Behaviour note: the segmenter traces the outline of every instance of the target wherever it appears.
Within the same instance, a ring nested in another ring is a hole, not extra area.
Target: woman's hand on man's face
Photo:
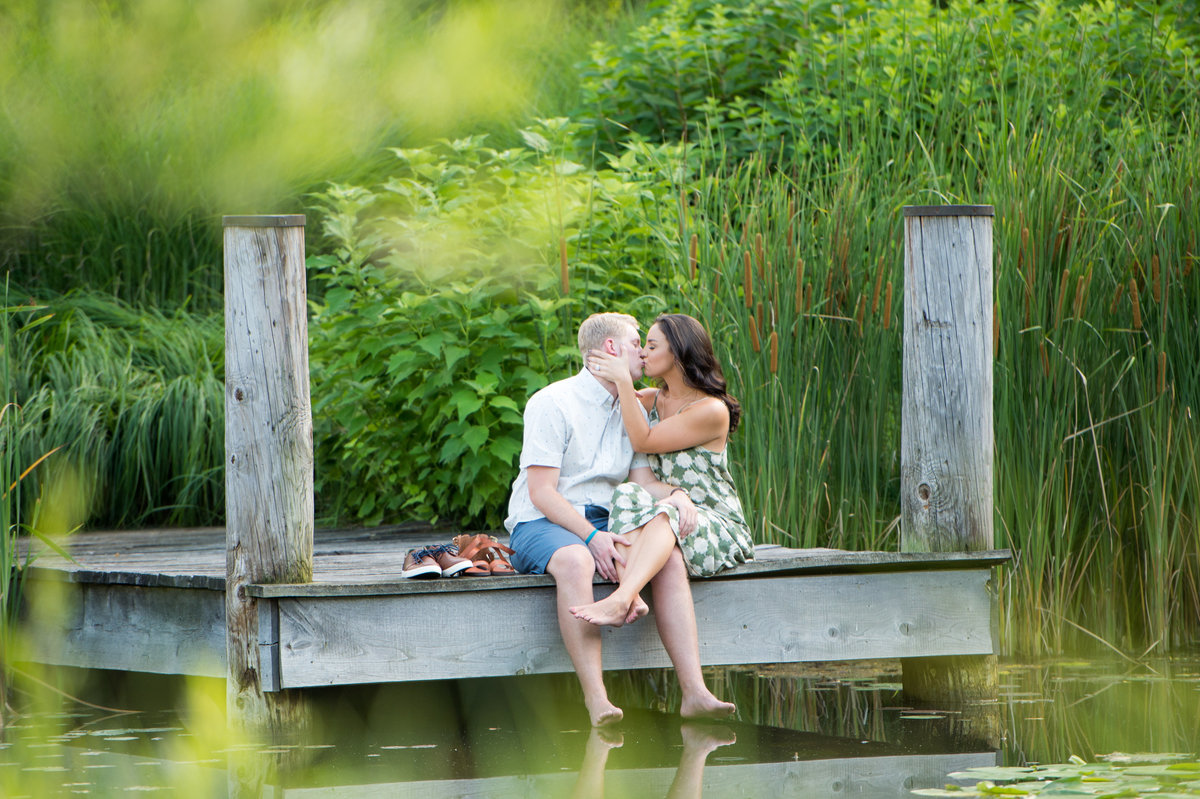
[[[632,382],[628,360],[624,357],[613,355],[597,350],[589,350],[586,358],[589,371],[596,376],[614,383],[627,379]],[[623,352],[625,345],[621,345]]]

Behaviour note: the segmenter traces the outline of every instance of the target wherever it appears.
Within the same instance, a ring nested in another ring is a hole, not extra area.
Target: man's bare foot
[[[726,727],[698,722],[684,722],[681,726],[681,731],[684,749],[691,752],[707,754],[722,746],[726,746],[736,743],[736,734]]]
[[[731,717],[736,711],[736,706],[731,703],[722,701],[708,691],[704,694],[694,697],[685,697],[681,705],[681,716],[686,719],[723,719]]]
[[[640,595],[637,595],[624,622],[626,624],[630,624],[647,615],[649,611],[647,603],[642,599]]]
[[[596,728],[601,728],[610,726],[619,723],[623,718],[623,711],[609,702],[605,706],[594,709],[588,708],[592,726]]]
[[[625,604],[613,594],[606,598],[588,605],[569,608],[570,612],[576,617],[598,626],[608,626],[619,627],[625,624],[629,616],[634,613],[633,607],[636,603]]]

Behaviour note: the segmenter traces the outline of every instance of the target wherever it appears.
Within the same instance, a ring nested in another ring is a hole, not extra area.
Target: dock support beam
[[[305,727],[302,697],[296,692],[271,692],[279,680],[271,646],[261,646],[272,631],[261,629],[258,601],[244,591],[249,583],[304,583],[312,580],[314,512],[313,497],[313,441],[309,376],[303,215],[224,217],[226,432],[225,460],[227,533],[226,580],[227,709],[230,725],[252,734],[276,736]]]
[[[901,467],[901,552],[981,551],[993,548],[993,318],[993,206],[905,206],[905,269]],[[998,689],[996,655],[905,660],[902,665],[905,692],[914,699],[956,703],[995,696]]]

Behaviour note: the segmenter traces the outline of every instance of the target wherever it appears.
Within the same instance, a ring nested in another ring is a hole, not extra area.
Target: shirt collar
[[[617,397],[611,394],[596,377],[595,377],[584,367],[574,378],[577,383],[580,394],[586,401],[611,409],[617,405]]]

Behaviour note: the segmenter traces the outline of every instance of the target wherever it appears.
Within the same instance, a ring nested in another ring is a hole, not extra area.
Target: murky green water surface
[[[1010,773],[996,767],[1031,767],[1077,759],[1119,771],[1120,785],[1094,769],[1056,782],[1053,794],[1200,795],[1200,771],[1188,771],[1200,746],[1200,659],[1138,664],[1123,662],[1064,662],[1003,668],[999,701],[961,709],[910,706],[904,701],[894,663],[809,672],[730,670],[711,674],[716,690],[739,704],[739,718],[723,724],[685,724],[673,712],[674,682],[661,672],[614,675],[609,683],[615,700],[627,707],[626,722],[602,735],[589,729],[573,678],[539,677],[332,689],[312,692],[311,725],[270,746],[232,739],[224,729],[224,683],[96,672],[60,672],[52,676],[64,689],[109,711],[64,700],[45,688],[16,696],[26,712],[11,719],[0,748],[0,788],[4,796],[118,795],[348,797],[387,796],[455,797],[478,796],[611,797],[670,796],[906,796],[989,780],[1030,792],[1044,791],[1054,773]],[[1169,763],[1149,772],[1145,760]]]

